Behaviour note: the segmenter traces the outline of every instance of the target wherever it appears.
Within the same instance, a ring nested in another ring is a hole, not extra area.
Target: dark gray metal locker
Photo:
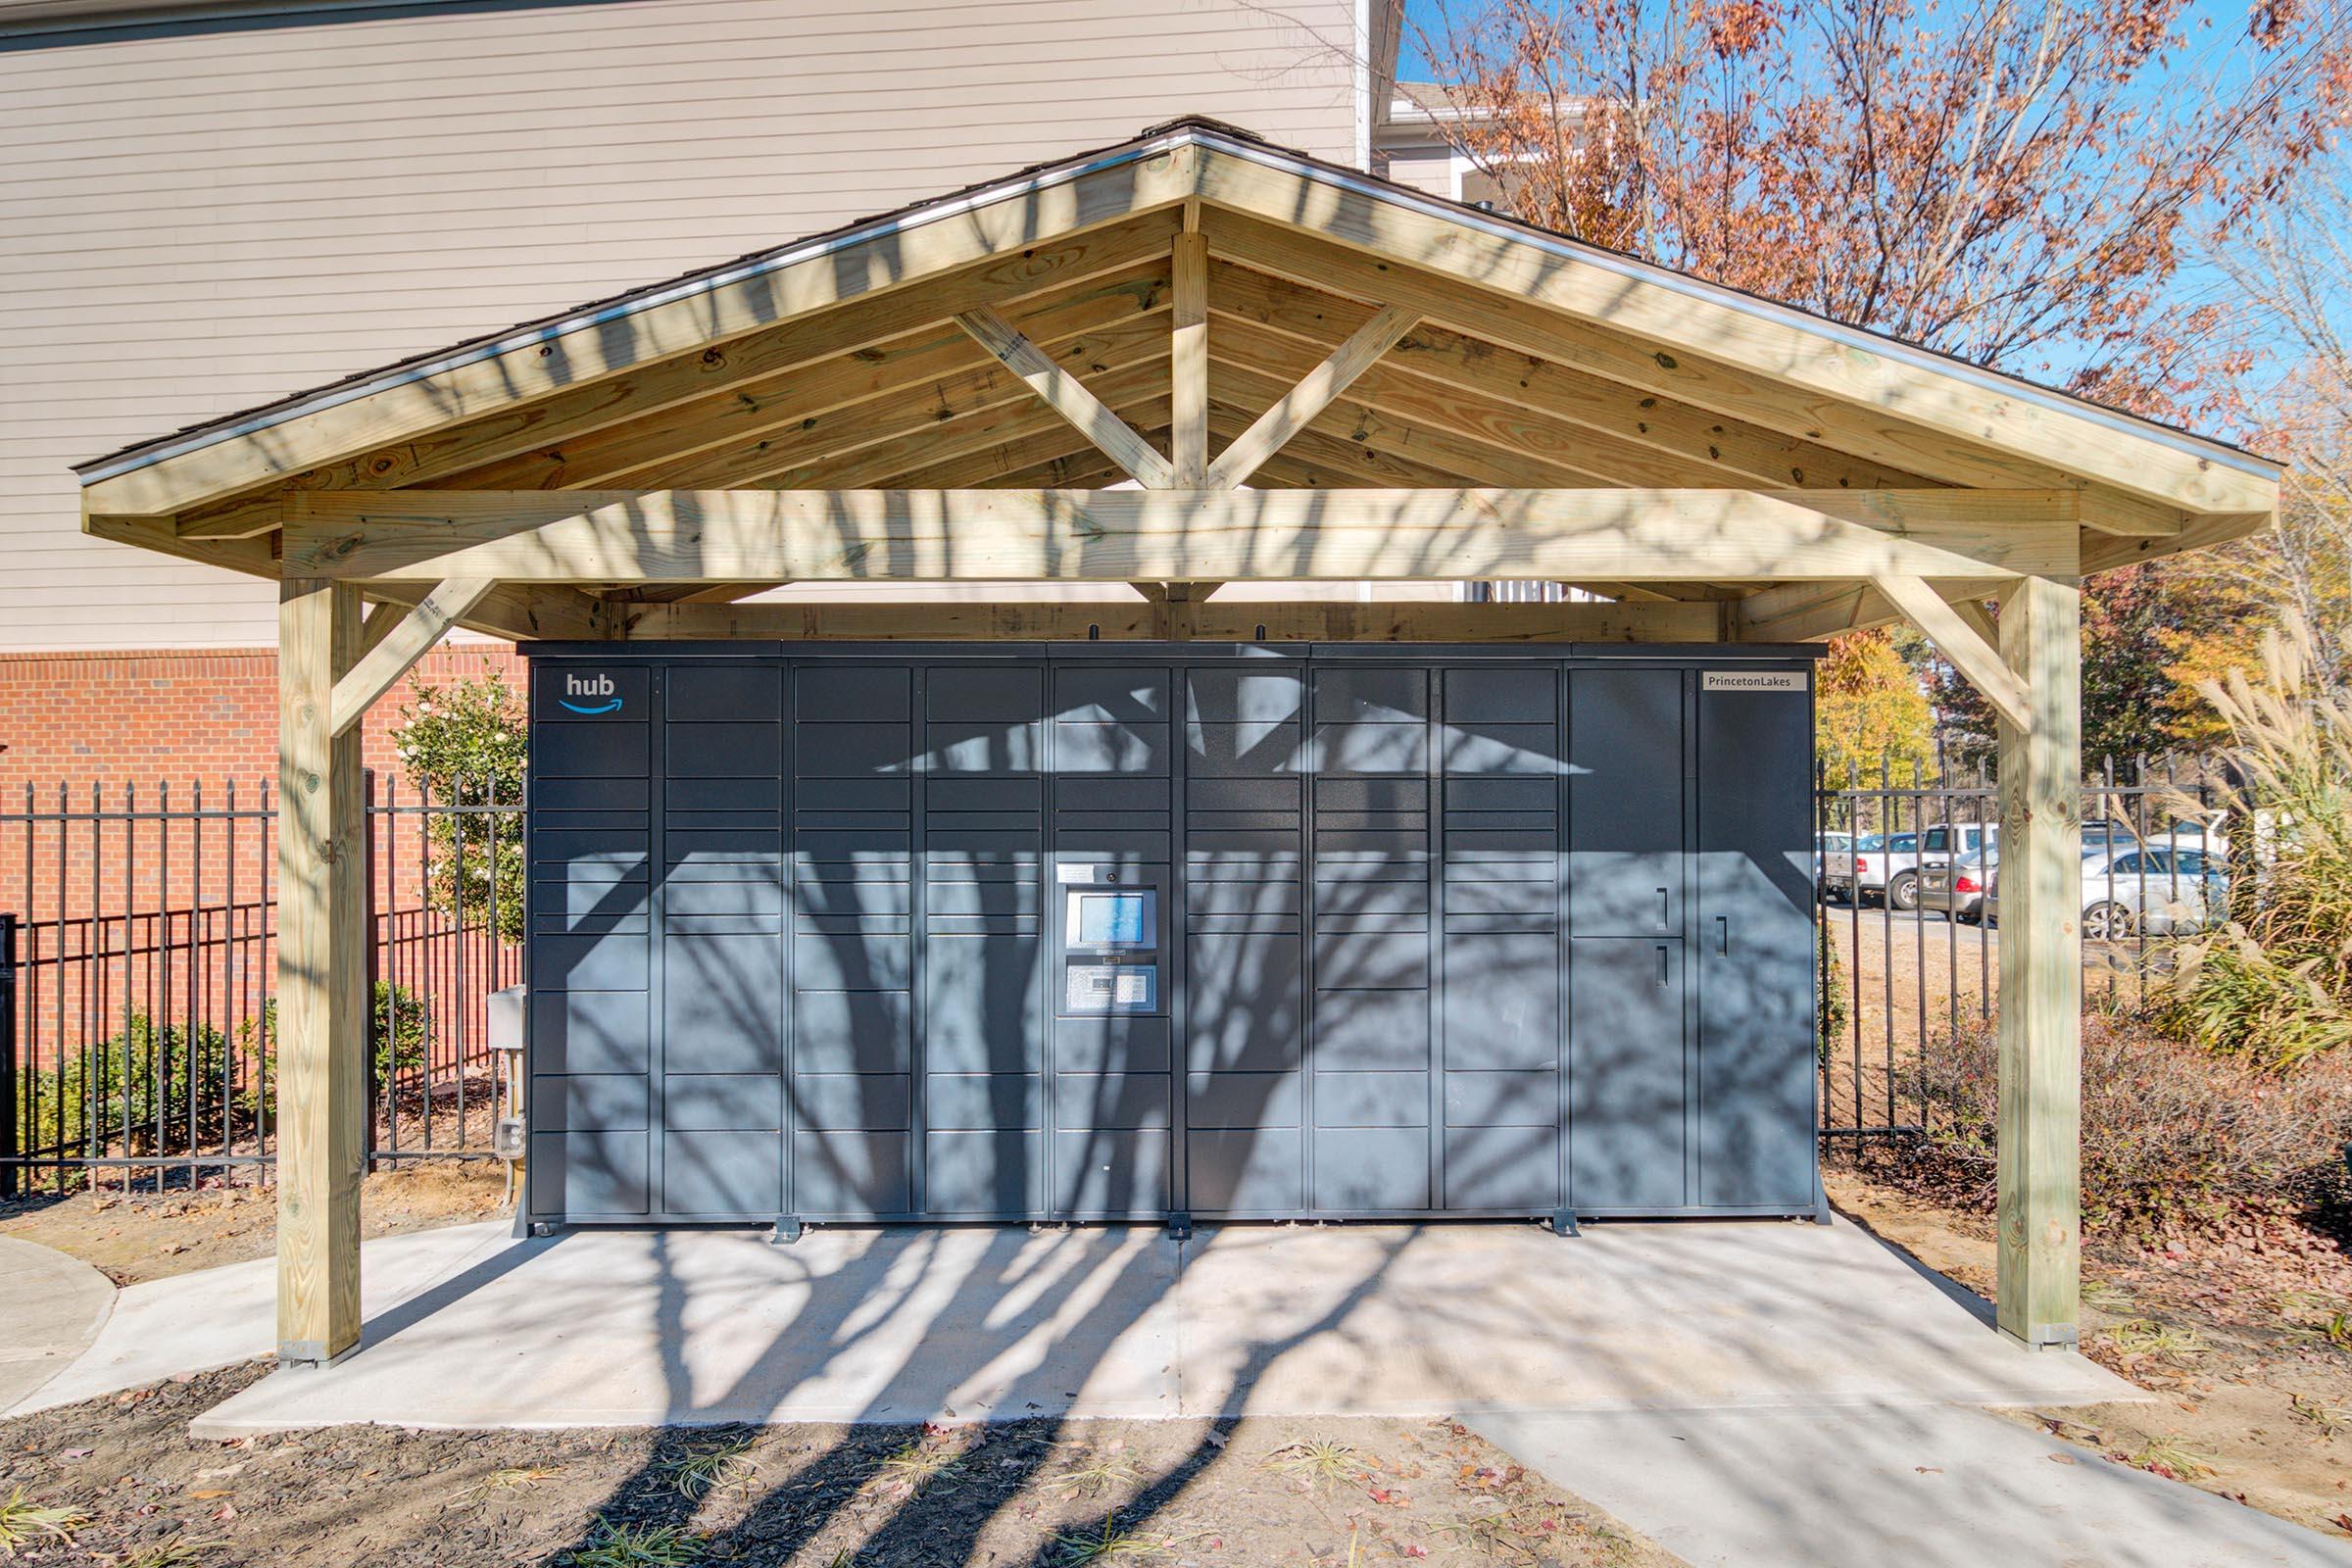
[[[1561,740],[1561,669],[1552,662],[1498,661],[1442,671],[1438,769],[1444,804],[1442,834],[1444,914],[1440,950],[1443,1123],[1441,1209],[1457,1212],[1549,1213],[1562,1202],[1561,832],[1558,801],[1565,762]]]
[[[788,1098],[791,1111],[789,1212],[811,1218],[914,1217],[914,784],[918,761],[913,668],[905,662],[810,662],[789,669],[793,758],[793,878]]]
[[[532,1216],[585,1221],[1235,1218],[1806,1212],[1816,1202],[1806,858],[1810,700],[1797,662],[1622,651],[1087,647],[1042,649],[710,648],[534,651],[529,828]],[[1710,688],[1708,662],[1740,672]]]
[[[1439,1177],[1432,1157],[1431,882],[1430,671],[1418,666],[1333,662],[1310,671],[1311,747],[1307,760],[1311,798],[1310,998],[1304,1092],[1310,1211],[1320,1213],[1423,1212],[1432,1207]]]
[[[531,1078],[530,1195],[533,1215],[643,1219],[652,1211],[651,1144],[655,1125],[651,1086],[657,1049],[653,971],[651,762],[653,671],[640,662],[534,666],[531,673],[530,816],[527,829]]]
[[[1676,1211],[1689,1204],[1691,1105],[1685,924],[1689,858],[1687,671],[1672,667],[1598,667],[1569,671],[1569,852],[1565,860],[1570,927],[1570,1203],[1584,1215]]]
[[[661,929],[661,1073],[657,1107],[660,1212],[678,1218],[756,1218],[780,1212],[783,1200],[786,888],[782,670],[770,663],[680,663],[667,666],[661,681],[661,886],[657,899]]]
[[[1053,868],[1047,891],[1054,961],[1043,975],[1050,1016],[1047,1207],[1054,1217],[1082,1219],[1163,1216],[1179,1206],[1175,1187],[1179,1094],[1174,1041],[1176,905],[1172,869],[1175,812],[1174,671],[1165,664],[1070,664],[1054,669],[1048,750],[1053,775]],[[1067,1006],[1070,899],[1095,887],[1147,891],[1156,902],[1155,941],[1148,956],[1160,975],[1151,1003],[1133,1010],[1080,1013]]]
[[[1185,997],[1188,1202],[1194,1213],[1274,1217],[1306,1211],[1304,861],[1305,660],[1271,658],[1250,662],[1184,669],[1180,674],[1184,722]]]
[[[1778,690],[1740,680],[1709,687],[1703,675],[1697,700],[1698,829],[1696,865],[1698,1176],[1695,1203],[1707,1208],[1799,1211],[1816,1200],[1813,912],[1810,862],[1811,703],[1802,680]]]
[[[1046,1209],[1045,1020],[1039,976],[1044,953],[1040,881],[1045,861],[1044,666],[1028,662],[922,667],[922,998],[918,1035],[922,1064],[920,1210],[944,1217],[1036,1216]]]

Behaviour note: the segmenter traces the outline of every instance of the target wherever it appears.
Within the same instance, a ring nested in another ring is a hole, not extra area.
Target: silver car
[[[1919,881],[1919,902],[1921,908],[1940,910],[1953,919],[1967,923],[1984,919],[1987,902],[1997,881],[1998,859],[1996,852],[1984,851],[1945,864],[1930,865],[1922,870]]]
[[[2091,943],[2127,940],[2140,934],[2160,936],[2189,933],[2227,916],[2227,878],[2218,859],[2203,851],[2135,846],[2112,851],[2094,850],[2083,857],[2082,937]],[[1957,918],[1998,924],[2000,868],[1997,860],[1979,858],[1923,878],[1922,904],[1946,910]]]
[[[2159,936],[2194,931],[2227,914],[2227,880],[2219,859],[2202,850],[2150,846],[2085,858],[2082,868],[2083,910],[2082,933],[2085,942],[2124,940],[2142,933]]]

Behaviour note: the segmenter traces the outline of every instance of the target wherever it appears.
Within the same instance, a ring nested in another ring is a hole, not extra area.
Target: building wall
[[[584,4],[425,4],[391,10],[304,10],[0,38],[0,650],[229,649],[274,643],[273,597],[266,584],[81,537],[72,462],[346,374],[1134,133],[1182,113],[1210,114],[1328,159],[1353,160],[1352,0],[938,0],[881,8],[844,0],[611,0]],[[45,8],[0,8],[0,29]]]

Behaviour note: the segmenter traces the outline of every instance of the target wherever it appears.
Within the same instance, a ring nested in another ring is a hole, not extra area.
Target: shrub
[[[426,1061],[432,1037],[432,1018],[424,1000],[404,988],[380,979],[375,983],[371,1020],[374,1082],[380,1086],[420,1069]],[[277,1040],[277,1001],[272,995],[263,1003],[263,1030],[269,1044],[258,1052],[267,1077],[274,1076]]]
[[[2345,1143],[2352,1135],[2352,1074],[2333,1062],[2283,1076],[2168,1036],[2147,1018],[2093,1012],[2083,1019],[2082,1167],[2085,1224],[2136,1232],[2219,1219],[2242,1204],[2278,1200],[2312,1207],[2342,1197]],[[1945,1200],[1988,1211],[1995,1205],[1996,1025],[1986,1020],[1927,1046],[1900,1085],[1923,1104],[1931,1129],[1908,1162],[1907,1175]]]
[[[252,1111],[255,1075],[247,1072],[239,1084],[228,1040],[210,1025],[157,1024],[147,1014],[133,1012],[121,1032],[65,1056],[58,1067],[36,1071],[26,1102],[30,1119],[20,1131],[20,1144],[26,1149],[116,1147],[128,1153],[172,1153],[218,1138],[230,1118]]]
[[[2267,633],[2260,682],[2239,671],[2200,687],[2231,733],[2228,761],[2236,781],[2222,794],[2232,857],[2229,922],[2176,945],[2178,963],[2163,995],[2165,1022],[2209,1050],[2247,1056],[2264,1064],[2288,1066],[2352,1043],[2352,711],[2342,700],[2310,690],[2304,674],[2311,640],[2299,625],[2285,633]]]
[[[409,783],[432,802],[453,808],[520,806],[528,741],[523,701],[496,675],[485,675],[436,689],[416,685],[392,738]],[[430,904],[470,926],[495,922],[500,941],[519,942],[524,928],[524,857],[519,809],[432,813],[426,831],[434,858],[426,878]]]

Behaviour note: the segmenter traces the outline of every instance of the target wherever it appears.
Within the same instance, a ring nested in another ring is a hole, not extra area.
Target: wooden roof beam
[[[462,577],[570,583],[868,580],[1488,579],[1792,580],[1899,574],[1940,579],[2072,573],[2076,565],[2075,499],[2070,493],[1657,491],[1655,490],[907,491],[407,492],[291,498],[286,517],[285,569],[290,575],[409,581]]]

